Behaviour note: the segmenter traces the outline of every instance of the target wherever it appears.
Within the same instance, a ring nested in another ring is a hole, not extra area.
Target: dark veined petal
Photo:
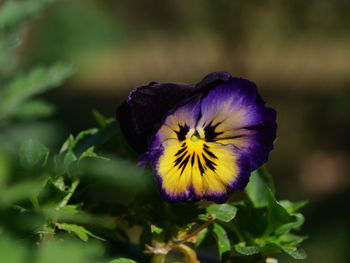
[[[271,108],[265,106],[265,102],[261,98],[254,83],[244,79],[238,78],[232,78],[228,81],[219,85],[214,89],[210,91],[206,97],[202,100],[201,107],[201,118],[198,123],[198,127],[203,127],[207,135],[207,139],[224,144],[231,144],[247,154],[250,158],[252,171],[259,167],[268,160],[268,154],[273,148],[273,143],[276,137],[276,112]]]
[[[180,101],[187,97],[189,93],[193,92],[193,87],[187,84],[175,83],[160,83],[152,82],[147,85],[140,86],[134,89],[130,94],[127,100],[122,103],[117,109],[116,116],[122,131],[127,141],[137,152],[142,153],[148,150],[148,139],[155,131],[156,125],[164,119],[168,111],[175,107]]]
[[[215,74],[203,81],[199,88],[206,91],[201,96],[197,96],[170,114],[166,119],[155,135],[149,153],[160,184],[161,191],[166,199],[172,201],[183,201],[203,199],[223,202],[233,190],[242,190],[248,183],[250,172],[266,162],[269,154],[273,147],[273,142],[276,135],[276,114],[274,110],[265,106],[265,103],[258,94],[255,84],[247,80],[230,77],[224,74],[225,79],[219,78]],[[215,85],[208,89],[204,85]]]
[[[201,99],[196,99],[181,107],[168,117],[157,133],[151,151],[158,154],[153,159],[153,163],[164,198],[172,202],[205,199],[223,203],[234,189],[242,190],[246,185],[249,179],[250,170],[250,162],[247,154],[230,144],[224,145],[224,144],[206,140],[204,130],[198,128],[198,121],[200,117]]]

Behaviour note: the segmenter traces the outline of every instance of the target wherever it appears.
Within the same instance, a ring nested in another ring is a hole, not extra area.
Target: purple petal
[[[180,83],[159,83],[151,82],[150,84],[137,87],[130,94],[127,100],[122,103],[117,109],[116,116],[122,131],[127,141],[137,152],[142,153],[147,151],[149,138],[155,131],[157,124],[164,119],[168,111],[174,108],[181,100],[185,98],[193,91],[193,87],[189,85]]]

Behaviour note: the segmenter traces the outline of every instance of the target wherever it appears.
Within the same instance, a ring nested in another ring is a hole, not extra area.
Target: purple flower
[[[204,199],[220,203],[225,201],[233,190],[243,190],[249,181],[250,173],[267,161],[269,152],[273,149],[273,145],[276,135],[276,112],[271,108],[267,107],[260,96],[254,83],[245,79],[232,77],[231,73],[223,72],[209,74],[199,83],[195,86],[176,83],[152,83],[138,87],[131,92],[128,98],[117,110],[117,116],[121,129],[130,145],[141,154],[143,160],[151,163],[156,173],[162,195],[167,201],[180,202]]]

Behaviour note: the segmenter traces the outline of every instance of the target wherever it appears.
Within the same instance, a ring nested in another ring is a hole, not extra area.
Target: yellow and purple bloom
[[[201,82],[194,86],[177,83],[158,83],[152,82],[147,85],[137,87],[130,93],[128,98],[117,110],[117,116],[121,129],[130,145],[141,154],[143,160],[151,163],[156,173],[161,193],[166,200],[173,202],[182,202],[201,199],[214,201],[220,203],[225,201],[233,190],[243,190],[249,181],[250,173],[267,161],[269,152],[273,149],[273,145],[276,135],[276,112],[271,108],[267,107],[260,96],[254,83],[245,79],[233,77],[229,72],[218,72],[207,75]]]

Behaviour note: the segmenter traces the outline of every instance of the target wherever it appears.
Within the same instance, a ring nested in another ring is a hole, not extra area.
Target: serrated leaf
[[[206,209],[209,214],[214,214],[218,220],[225,221],[223,222],[228,222],[230,221],[236,216],[237,212],[237,208],[234,206],[230,204],[215,204],[208,206]]]
[[[49,149],[38,141],[31,139],[30,139],[21,145],[19,155],[21,164],[25,167],[30,167],[30,168],[38,166],[42,166],[45,165],[49,154]]]
[[[221,258],[222,258],[225,253],[231,250],[231,246],[230,241],[227,234],[226,230],[220,225],[216,223],[213,223],[213,229],[214,237],[216,238],[219,254]]]
[[[234,247],[237,252],[244,255],[251,255],[258,254],[260,251],[258,246],[246,246],[245,242],[241,242],[237,244]]]
[[[119,258],[117,259],[113,260],[109,263],[137,263],[136,261],[126,258]]]
[[[87,241],[89,236],[93,237],[100,240],[104,240],[103,239],[93,234],[89,231],[84,228],[84,227],[74,224],[60,223],[56,223],[56,225],[60,230],[64,230],[68,232],[72,232],[76,234],[81,240],[86,241]]]
[[[273,193],[274,191],[274,187],[272,178],[265,167],[263,166],[252,172],[252,173],[247,186],[245,189],[245,193],[246,193],[248,197],[255,207],[262,207],[267,206],[267,205],[269,201],[269,193],[270,189]]]
[[[17,76],[16,78],[3,89],[0,95],[0,119],[3,119],[9,117],[16,112],[16,109],[22,104],[30,98],[34,96],[42,93],[52,88],[59,86],[67,77],[71,75],[74,71],[73,67],[71,66],[60,64],[56,64],[50,67],[38,67],[32,70],[31,72]]]

